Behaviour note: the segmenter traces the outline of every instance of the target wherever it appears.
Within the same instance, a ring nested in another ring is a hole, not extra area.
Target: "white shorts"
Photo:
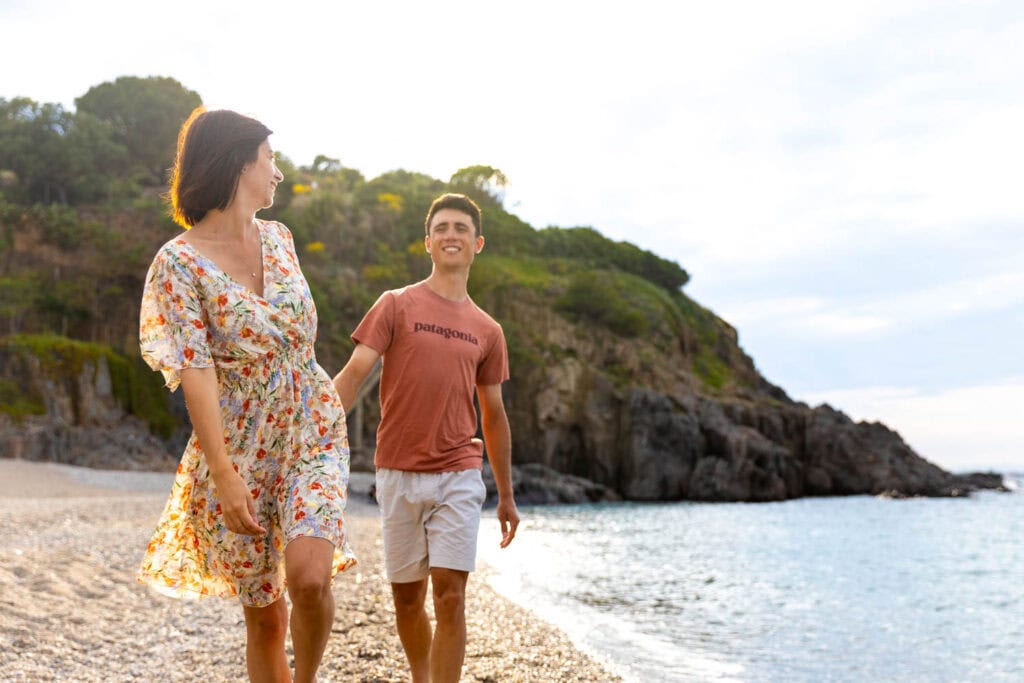
[[[431,568],[444,568],[470,572],[474,570],[481,511],[486,495],[486,489],[479,469],[437,473],[410,472],[383,468],[376,471],[376,496],[381,514],[386,574],[389,581],[395,583],[415,582],[427,577]]]

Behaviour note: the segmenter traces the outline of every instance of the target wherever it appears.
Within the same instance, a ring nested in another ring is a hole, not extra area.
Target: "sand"
[[[236,601],[220,599],[173,600],[135,582],[137,565],[169,492],[171,474],[143,472],[118,472],[0,459],[0,681],[245,681],[243,620]],[[336,619],[320,673],[320,681],[390,682],[408,680],[407,668],[395,628],[389,587],[383,573],[376,508],[365,494],[371,475],[354,475],[348,520],[360,564],[335,578]],[[609,681],[620,680],[575,648],[562,632],[495,593],[478,572],[471,577],[467,601],[469,641],[462,682],[549,681]]]

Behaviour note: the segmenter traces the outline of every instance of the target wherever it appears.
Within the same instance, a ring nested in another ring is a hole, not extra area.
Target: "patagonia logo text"
[[[458,339],[479,346],[478,338],[470,334],[449,328],[431,324],[416,322],[414,325],[414,333],[422,331],[429,332],[443,336],[447,339]]]

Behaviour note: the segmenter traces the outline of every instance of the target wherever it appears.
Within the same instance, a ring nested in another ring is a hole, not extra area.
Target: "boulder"
[[[564,474],[544,465],[535,463],[512,467],[513,490],[517,505],[608,502],[621,500],[621,496],[613,490],[582,477]],[[487,497],[485,505],[492,506],[497,503],[497,492],[492,471],[485,465],[483,472],[484,483],[487,488]]]

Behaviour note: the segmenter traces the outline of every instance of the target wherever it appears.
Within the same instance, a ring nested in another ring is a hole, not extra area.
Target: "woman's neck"
[[[255,222],[255,211],[240,209],[232,204],[223,210],[210,210],[201,221],[194,226],[193,230],[198,229],[199,236],[206,238],[243,240]]]

